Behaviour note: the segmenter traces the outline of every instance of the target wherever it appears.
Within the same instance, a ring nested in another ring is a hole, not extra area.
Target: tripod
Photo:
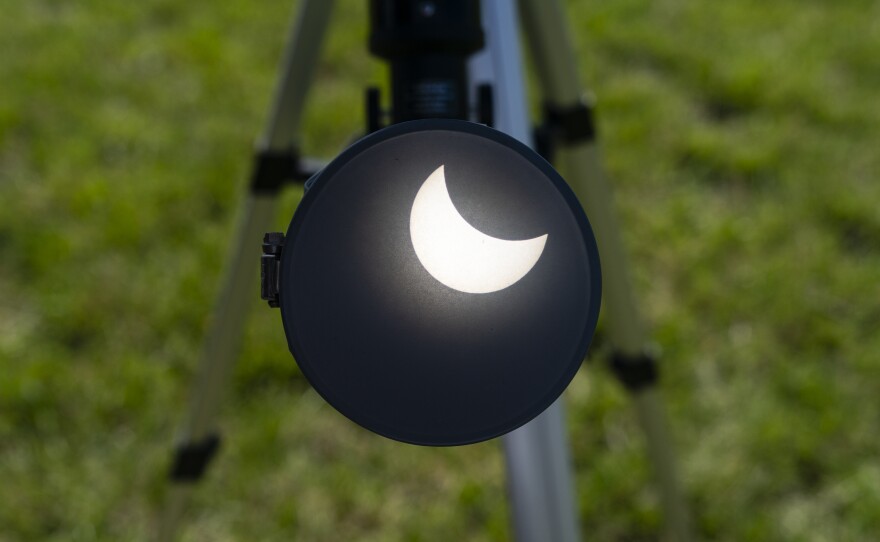
[[[575,59],[561,8],[556,1],[520,0],[518,8],[508,0],[484,0],[480,8],[486,46],[469,60],[446,110],[431,109],[431,116],[471,117],[468,102],[477,104],[476,118],[529,144],[533,138],[528,118],[516,22],[521,19],[545,100],[545,119],[535,137],[538,149],[546,156],[558,156],[557,162],[585,207],[598,237],[605,283],[607,329],[614,348],[610,367],[632,394],[660,489],[668,539],[689,541],[688,515],[678,483],[661,404],[656,391],[657,363],[645,350],[645,333],[626,274],[626,262],[612,206],[610,189],[601,169],[589,105],[577,80]],[[286,182],[307,180],[321,166],[299,156],[299,125],[333,4],[331,0],[302,0],[282,66],[282,71],[266,130],[257,147],[250,187],[242,209],[237,237],[231,249],[228,269],[202,351],[191,404],[175,452],[168,497],[160,531],[161,540],[172,540],[185,502],[220,445],[214,426],[231,373],[255,286],[259,239],[272,227],[278,194]],[[514,530],[518,541],[580,541],[562,401],[558,400],[540,416],[503,438]],[[392,61],[393,121],[417,118],[428,110],[405,100],[400,89],[401,77],[418,78],[423,67],[430,79],[432,67],[409,65],[405,70]],[[367,100],[369,129],[377,129],[381,123],[378,91],[369,91]],[[439,1],[417,3],[426,16],[443,7]]]

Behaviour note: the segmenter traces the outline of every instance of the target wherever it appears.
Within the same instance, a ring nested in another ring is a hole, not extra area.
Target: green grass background
[[[880,2],[864,0],[614,0],[568,2],[584,77],[597,94],[600,129],[639,294],[663,355],[663,390],[698,533],[703,540],[874,541],[880,534],[880,189]],[[180,420],[244,186],[252,142],[264,123],[292,7],[288,1],[149,0],[145,2],[6,0],[0,16],[0,540],[147,540],[157,518],[173,434]],[[499,443],[440,450],[399,444],[374,436],[348,422],[312,393],[287,352],[278,313],[261,305],[253,312],[222,425],[227,441],[188,512],[185,540],[505,540],[511,537]],[[626,395],[598,361],[608,348],[599,332],[590,361],[566,393],[583,532],[592,540],[656,540],[661,520],[642,438]],[[329,158],[363,126],[362,88],[383,81],[384,67],[367,57],[364,1],[340,1],[304,125],[306,151]],[[278,228],[285,227],[301,193],[294,187],[285,194]]]

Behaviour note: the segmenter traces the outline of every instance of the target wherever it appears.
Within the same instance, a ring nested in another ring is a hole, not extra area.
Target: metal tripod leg
[[[181,513],[195,482],[200,478],[219,443],[214,427],[239,349],[248,310],[257,294],[259,245],[264,232],[270,230],[274,220],[277,195],[283,181],[292,179],[297,158],[297,134],[305,102],[333,5],[332,0],[303,0],[298,11],[282,65],[282,74],[277,84],[276,94],[265,132],[259,142],[252,184],[240,213],[237,235],[227,260],[228,267],[204,342],[187,416],[179,434],[171,476],[172,485],[169,489],[158,534],[161,541],[174,539]]]
[[[603,270],[603,294],[609,335],[616,352],[614,361],[619,375],[631,390],[659,487],[665,522],[666,537],[677,542],[685,542],[692,539],[688,512],[678,477],[662,403],[653,384],[657,369],[652,360],[646,356],[646,333],[629,280],[627,263],[614,211],[612,194],[593,138],[571,138],[568,145],[559,150],[560,163],[589,216],[598,240]],[[576,111],[589,112],[584,106],[584,89],[580,86],[573,46],[559,1],[535,0],[520,0],[521,18],[545,99],[557,111],[565,113]],[[628,381],[623,375],[627,371],[636,377]]]
[[[565,429],[564,403],[560,398],[542,414],[524,426],[503,437],[511,515],[516,541],[521,542],[575,542],[581,540],[574,495],[572,466]],[[482,0],[482,15],[486,41],[486,48],[472,59],[470,66],[470,81],[475,85],[491,82],[493,91],[494,127],[531,146],[531,131],[528,116],[515,4],[513,0]]]

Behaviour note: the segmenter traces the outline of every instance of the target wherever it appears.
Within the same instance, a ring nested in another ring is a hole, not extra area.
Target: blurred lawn
[[[700,536],[706,540],[876,540],[880,529],[880,183],[880,2],[864,0],[725,0],[615,0],[569,3],[585,76],[599,97],[600,126],[640,293],[664,356],[663,387]],[[216,291],[253,140],[263,125],[291,9],[290,2],[162,0],[143,2],[8,0],[0,24],[0,540],[147,540],[158,510],[172,436],[181,419],[205,322]],[[495,442],[458,449],[422,449],[377,438],[345,420],[312,393],[289,356],[277,313],[260,306],[251,319],[231,401],[224,415],[225,447],[198,493],[185,532],[187,540],[505,540],[510,536],[499,445]],[[583,529],[590,540],[655,540],[660,519],[641,436],[625,394],[598,363],[581,371],[567,394]],[[362,87],[382,80],[383,68],[366,56],[364,1],[341,1],[305,125],[307,151],[330,157],[363,125]],[[300,194],[291,188],[277,225],[284,228]],[[607,349],[600,332],[593,350],[596,359]]]

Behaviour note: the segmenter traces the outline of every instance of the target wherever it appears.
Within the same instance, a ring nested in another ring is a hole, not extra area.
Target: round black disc
[[[393,125],[356,142],[313,179],[289,227],[282,259],[281,312],[291,352],[310,383],[336,409],[365,428],[396,440],[425,445],[458,445],[489,439],[513,430],[541,413],[559,396],[572,379],[585,356],[597,322],[601,292],[598,253],[590,225],[572,191],[550,165],[530,149],[505,134],[477,124],[450,120],[420,120]]]

